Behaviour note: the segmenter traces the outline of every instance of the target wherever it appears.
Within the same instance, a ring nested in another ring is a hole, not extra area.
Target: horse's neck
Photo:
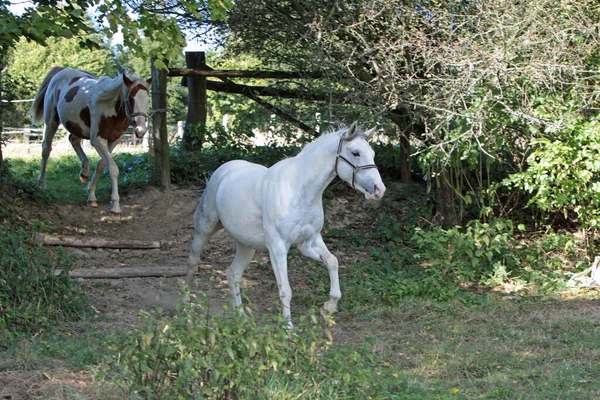
[[[333,134],[321,139],[323,142],[304,151],[295,157],[295,165],[297,169],[295,175],[297,186],[302,192],[302,196],[309,201],[322,197],[323,192],[335,177],[335,158],[339,137]]]
[[[125,114],[125,110],[124,110],[126,98],[126,88],[120,82],[106,81],[98,81],[98,93],[95,97],[95,101],[96,105],[105,110],[112,110],[120,116]]]

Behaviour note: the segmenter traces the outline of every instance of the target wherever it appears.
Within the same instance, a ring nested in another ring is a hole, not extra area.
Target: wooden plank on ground
[[[75,247],[98,248],[125,249],[155,249],[168,250],[168,243],[161,241],[147,241],[128,239],[115,239],[95,237],[90,237],[56,236],[47,235],[37,232],[34,236],[33,243],[39,246],[45,245],[56,246]]]
[[[85,269],[76,269],[69,272],[69,274],[72,278],[95,279],[115,279],[122,278],[145,277],[174,277],[185,276],[187,272],[187,267],[155,266],[153,267],[133,267],[111,268]],[[55,270],[55,275],[59,275],[63,270]]]

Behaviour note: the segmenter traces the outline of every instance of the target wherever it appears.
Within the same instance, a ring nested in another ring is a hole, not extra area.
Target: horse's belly
[[[259,208],[254,207],[251,201],[244,201],[244,197],[240,197],[226,203],[221,202],[218,207],[219,211],[219,218],[225,230],[237,241],[245,245],[258,250],[262,250],[266,249],[262,220]]]
[[[244,162],[232,162],[229,168],[221,179],[216,197],[216,203],[219,219],[225,230],[237,241],[249,247],[261,250],[266,249],[260,201],[260,190],[262,177],[266,168],[255,164]]]
[[[60,121],[67,131],[79,138],[88,139],[90,138],[90,111],[83,101],[80,101],[73,105],[60,101],[57,108]]]

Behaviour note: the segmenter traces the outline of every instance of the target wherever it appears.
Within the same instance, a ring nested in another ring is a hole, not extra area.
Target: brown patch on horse
[[[71,121],[67,121],[64,125],[67,130],[73,135],[80,138],[85,138],[83,135],[83,131],[82,127],[78,124],[74,122]]]
[[[91,127],[91,122],[90,111],[88,107],[84,107],[80,112],[80,118],[85,125],[89,128]]]
[[[114,142],[120,138],[129,125],[129,122],[124,110],[122,101],[118,100],[115,104],[115,109],[116,115],[109,117],[102,115],[99,124],[99,136],[109,142]]]
[[[72,102],[74,98],[77,94],[79,90],[79,86],[74,86],[76,87],[71,88],[66,94],[64,98],[66,102]]]
[[[146,87],[142,84],[138,84],[130,90],[130,97],[133,98],[136,96],[138,91],[141,90],[148,92],[148,88]]]

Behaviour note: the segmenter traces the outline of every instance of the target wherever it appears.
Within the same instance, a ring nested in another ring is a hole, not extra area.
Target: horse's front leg
[[[315,260],[325,263],[328,269],[330,277],[330,300],[325,303],[323,309],[324,313],[327,314],[333,313],[337,311],[337,304],[341,297],[341,292],[339,284],[338,269],[338,259],[329,251],[324,242],[321,235],[317,234],[312,238],[298,247],[302,254]]]
[[[119,141],[112,142],[109,144],[104,138],[96,137],[92,142],[92,144],[99,154],[101,158],[98,163],[96,170],[88,187],[88,204],[93,207],[97,207],[98,205],[95,192],[99,178],[108,164],[110,178],[112,182],[111,206],[111,214],[116,217],[120,217],[121,212],[120,205],[120,198],[118,192],[118,179],[119,171],[117,166],[111,155],[112,150],[115,148]]]
[[[79,177],[80,181],[84,183],[88,181],[89,173],[89,161],[85,153],[82,148],[81,143],[81,138],[75,136],[71,134],[69,136],[69,140],[72,146],[79,158],[82,166]]]
[[[282,240],[278,240],[268,246],[271,264],[275,275],[278,286],[278,290],[283,309],[282,310],[283,317],[289,329],[293,327],[291,316],[291,308],[292,292],[288,277],[287,264],[287,255],[289,248]]]

